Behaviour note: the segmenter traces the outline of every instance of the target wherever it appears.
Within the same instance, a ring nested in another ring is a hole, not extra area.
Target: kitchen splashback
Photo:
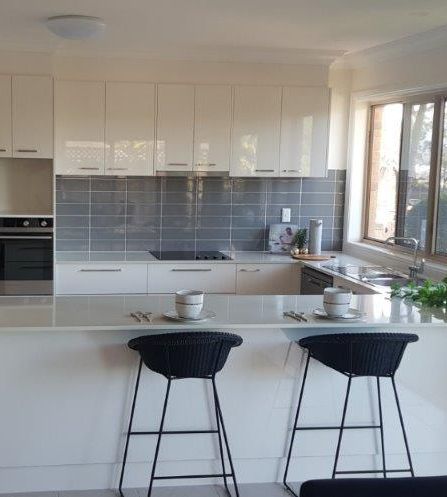
[[[327,178],[282,179],[209,177],[205,178],[165,177],[73,177],[57,176],[56,183],[56,250],[60,252],[80,252],[86,254],[90,252],[165,250],[231,250],[262,251],[268,249],[268,225],[281,222],[281,207],[291,207],[291,222],[308,228],[309,218],[316,217],[323,219],[323,250],[340,250],[342,244],[345,177],[345,171],[330,170]]]

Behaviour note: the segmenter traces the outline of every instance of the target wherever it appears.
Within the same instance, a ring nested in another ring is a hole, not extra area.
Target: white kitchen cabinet
[[[327,172],[327,154],[329,134],[330,89],[323,87],[284,87],[282,101],[281,130],[280,159],[280,176],[289,177],[325,177]]]
[[[217,172],[229,172],[230,150],[231,116],[231,87],[223,85],[197,85],[195,89],[194,137],[194,170],[198,171]]]
[[[145,294],[147,291],[147,265],[143,264],[112,264],[101,263],[97,264],[57,264],[55,274],[55,283],[56,293],[60,295],[92,294]]]
[[[110,175],[142,176],[153,175],[154,140],[155,126],[155,88],[153,84],[143,83],[113,82],[106,82],[106,103],[105,136],[106,147],[105,174]]]
[[[235,293],[236,280],[234,264],[201,264],[195,263],[165,264],[155,263],[148,265],[148,293],[173,293],[181,289],[195,289],[202,290],[207,293]]]
[[[11,76],[0,76],[0,157],[12,157],[12,123],[11,118],[12,106],[11,83]]]
[[[300,282],[300,264],[290,263],[281,264],[277,263],[275,264],[237,264],[237,273],[236,294],[285,295],[294,295],[299,294]]]
[[[192,171],[193,167],[194,102],[194,86],[186,85],[160,84],[157,88],[157,114],[156,137],[156,156],[155,165],[157,171]]]
[[[41,76],[12,76],[12,125],[13,157],[24,158],[53,158],[53,81],[51,77]]]
[[[279,175],[280,124],[281,120],[281,87],[273,87],[236,86],[234,90],[232,145],[230,172],[231,176],[239,176],[270,177]]]
[[[105,150],[104,142],[105,134],[105,82],[69,81],[56,81],[55,86],[55,170],[57,174],[74,175],[89,175],[104,174]]]

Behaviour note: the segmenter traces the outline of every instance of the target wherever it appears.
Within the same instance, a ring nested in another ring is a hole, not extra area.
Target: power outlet
[[[281,221],[284,223],[289,223],[291,220],[291,209],[289,208],[282,208],[281,217]]]

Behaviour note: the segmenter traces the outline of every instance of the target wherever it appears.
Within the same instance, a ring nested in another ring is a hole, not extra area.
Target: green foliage
[[[427,280],[421,285],[411,282],[404,286],[400,286],[396,284],[391,287],[391,297],[395,297],[404,298],[421,304],[422,305],[432,307],[440,307],[447,308],[447,277],[441,282],[434,282]]]
[[[292,244],[298,248],[300,249],[304,248],[307,243],[307,229],[303,228],[305,229],[298,229],[295,235],[294,236]]]

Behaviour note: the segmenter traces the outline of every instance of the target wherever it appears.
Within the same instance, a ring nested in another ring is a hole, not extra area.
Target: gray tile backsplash
[[[115,178],[95,177],[81,178],[58,176],[56,182],[56,247],[57,251],[90,252],[165,250],[264,250],[268,249],[268,226],[272,223],[280,223],[282,206],[291,208],[292,222],[306,228],[311,217],[323,218],[323,249],[328,250],[339,250],[342,244],[345,179],[345,171],[330,171],[327,178],[284,179],[149,177]]]

